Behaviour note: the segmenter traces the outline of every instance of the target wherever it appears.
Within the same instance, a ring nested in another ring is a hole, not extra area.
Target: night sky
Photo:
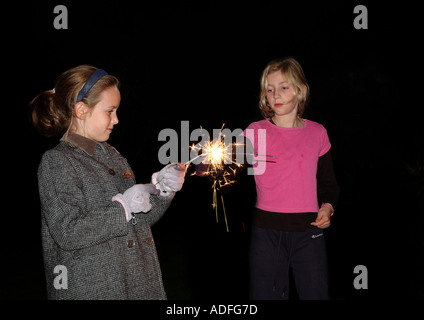
[[[418,81],[422,72],[418,10],[410,5],[372,5],[365,2],[345,1],[335,4],[318,1],[313,5],[266,1],[241,5],[217,4],[212,1],[184,1],[158,5],[118,1],[103,1],[96,5],[63,1],[68,10],[68,30],[56,30],[53,24],[55,3],[22,4],[3,12],[7,19],[3,31],[4,64],[7,87],[3,91],[3,138],[6,148],[2,154],[8,164],[3,170],[5,188],[3,199],[2,265],[0,299],[46,299],[40,233],[40,211],[37,181],[37,169],[42,153],[58,144],[58,138],[45,138],[36,133],[29,120],[28,102],[39,92],[53,88],[56,76],[79,64],[91,64],[116,76],[121,82],[122,99],[118,114],[120,120],[109,141],[127,158],[135,173],[139,183],[148,183],[152,173],[161,169],[157,154],[164,141],[158,141],[158,133],[167,127],[181,132],[181,121],[189,121],[191,131],[201,126],[211,132],[224,124],[228,129],[245,128],[253,121],[261,120],[258,104],[260,75],[267,63],[274,58],[293,56],[302,64],[310,89],[310,101],[304,117],[323,124],[328,131],[337,178],[341,188],[340,200],[330,228],[325,231],[329,257],[330,297],[337,300],[411,299],[424,297],[424,243],[422,239],[424,216],[424,153],[422,124],[423,106]],[[222,211],[217,224],[212,206],[211,181],[190,175],[164,217],[153,228],[167,294],[170,299],[208,300],[248,300],[248,253],[251,211],[255,202],[253,178],[242,173],[236,184],[224,193],[230,233],[226,232]],[[357,290],[353,287],[354,269],[357,264],[367,266],[369,290]],[[355,30],[353,8],[362,3],[368,8],[368,29]]]

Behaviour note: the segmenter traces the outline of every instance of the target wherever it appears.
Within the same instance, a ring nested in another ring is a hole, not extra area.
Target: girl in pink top
[[[268,162],[265,169],[255,175],[257,198],[256,206],[253,214],[250,262],[251,278],[251,299],[288,299],[289,287],[289,269],[292,270],[299,299],[328,299],[327,268],[325,242],[322,229],[329,228],[339,192],[339,188],[335,178],[330,151],[331,145],[325,128],[320,124],[302,118],[309,92],[309,88],[300,64],[293,58],[271,61],[262,74],[261,85],[260,106],[264,119],[250,124],[244,133],[253,145],[254,153],[260,153],[257,148],[266,143],[266,153],[275,156],[275,162]],[[260,129],[266,129],[266,135],[255,134]]]

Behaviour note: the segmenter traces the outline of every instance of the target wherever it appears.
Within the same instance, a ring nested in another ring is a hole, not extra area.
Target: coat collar
[[[86,152],[88,155],[93,156],[98,142],[95,141],[82,136],[77,134],[73,132],[68,132],[70,133],[65,133],[65,134],[60,140],[73,145],[77,148],[79,148]]]

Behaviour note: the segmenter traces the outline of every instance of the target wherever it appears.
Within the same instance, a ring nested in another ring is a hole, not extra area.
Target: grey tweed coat
[[[169,206],[173,196],[167,198],[151,195],[152,210],[147,213],[136,214],[137,224],[127,223],[123,207],[119,202],[111,201],[112,197],[135,184],[134,174],[126,160],[118,151],[107,143],[98,143],[70,132],[66,142],[62,139],[58,145],[43,155],[38,172],[39,188],[42,216],[42,244],[48,295],[48,299],[166,299],[161,272],[155,245],[150,227],[160,219]]]

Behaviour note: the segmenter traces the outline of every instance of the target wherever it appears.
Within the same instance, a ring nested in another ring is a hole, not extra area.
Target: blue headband
[[[79,92],[76,101],[76,103],[82,101],[90,89],[103,77],[107,75],[108,75],[108,73],[102,69],[97,69],[89,78]]]

